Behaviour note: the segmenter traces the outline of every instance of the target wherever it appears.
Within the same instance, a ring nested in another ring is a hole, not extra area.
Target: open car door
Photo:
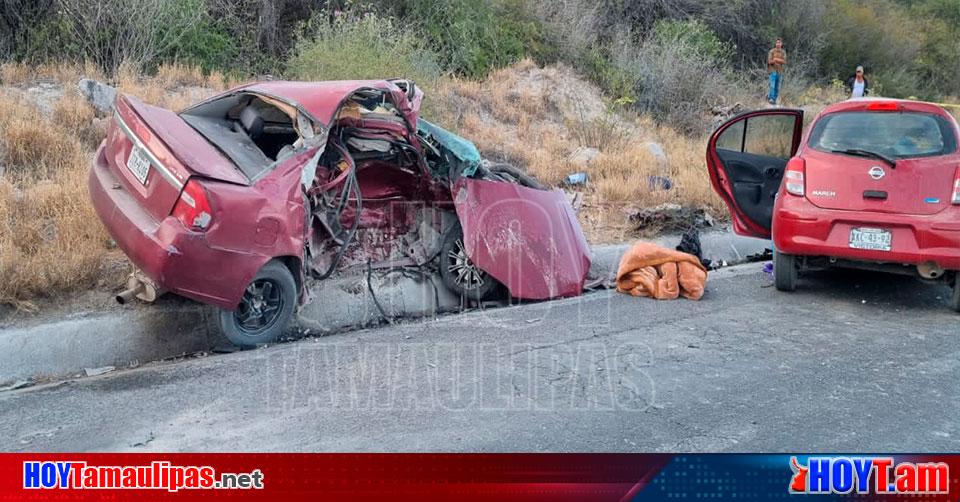
[[[770,239],[774,201],[779,189],[787,162],[796,152],[800,144],[803,125],[803,111],[792,109],[767,109],[749,112],[739,115],[722,124],[709,139],[706,160],[713,188],[726,204],[736,233],[742,235]]]

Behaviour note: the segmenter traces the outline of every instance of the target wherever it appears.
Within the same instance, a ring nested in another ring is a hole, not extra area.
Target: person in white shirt
[[[847,90],[852,98],[864,97],[868,95],[869,89],[869,85],[868,81],[864,76],[864,70],[863,66],[857,66],[855,74],[847,80],[846,85]]]

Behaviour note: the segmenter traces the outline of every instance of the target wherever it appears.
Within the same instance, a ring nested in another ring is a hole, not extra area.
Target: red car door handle
[[[867,190],[863,192],[863,196],[865,199],[869,199],[886,200],[888,195],[886,191]]]

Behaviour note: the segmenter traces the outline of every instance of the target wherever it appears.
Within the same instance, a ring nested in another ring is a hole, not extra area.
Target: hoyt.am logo
[[[791,457],[790,464],[793,474],[789,487],[790,493],[803,494],[846,494],[850,493],[867,494],[948,494],[950,480],[948,464],[941,462],[926,462],[922,463],[906,462],[894,463],[893,457],[809,457],[805,465],[801,465],[795,457]]]

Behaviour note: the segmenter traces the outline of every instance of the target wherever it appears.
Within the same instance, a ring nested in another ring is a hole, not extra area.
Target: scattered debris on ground
[[[711,269],[711,262],[703,257],[702,247],[699,234],[699,230],[695,228],[691,228],[683,233],[680,243],[674,248],[678,251],[692,255],[699,259],[702,265],[708,269]]]
[[[705,208],[699,207],[682,206],[675,203],[665,203],[654,207],[639,209],[629,214],[629,221],[633,224],[636,231],[642,235],[649,235],[661,232],[685,232],[691,229],[701,229],[715,226],[715,220]]]
[[[117,367],[109,365],[105,366],[96,368],[84,368],[84,374],[88,377],[96,376],[105,374],[114,371]]]

